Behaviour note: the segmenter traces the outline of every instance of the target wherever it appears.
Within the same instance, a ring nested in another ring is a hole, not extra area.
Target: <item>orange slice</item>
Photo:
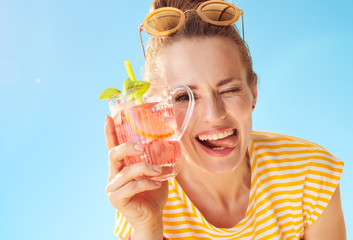
[[[174,135],[175,131],[172,126],[174,115],[172,108],[166,108],[159,110],[157,110],[153,107],[159,103],[155,102],[153,103],[145,103],[131,108],[126,111],[126,118],[132,128],[142,136],[154,139],[158,139],[167,138]]]

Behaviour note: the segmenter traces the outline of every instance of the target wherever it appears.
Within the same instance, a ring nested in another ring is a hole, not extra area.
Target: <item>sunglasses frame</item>
[[[143,22],[139,27],[139,33],[142,46],[144,55],[146,58],[144,46],[142,38],[141,33],[144,30],[151,35],[157,37],[161,37],[170,35],[174,33],[180,29],[185,23],[186,19],[186,12],[192,11],[192,9],[188,10],[184,12],[177,8],[171,7],[163,7],[155,10],[149,13],[145,18]],[[204,21],[210,23],[214,25],[222,26],[226,26],[231,25],[238,21],[241,15],[242,17],[242,26],[243,42],[244,40],[244,18],[242,9],[238,8],[234,4],[224,1],[215,0],[212,0],[201,3],[197,8],[196,11],[200,18]],[[170,30],[159,32],[152,31],[148,26],[147,21],[152,17],[157,14],[161,12],[165,12],[166,11],[177,12],[180,16],[180,20],[177,26]],[[234,18],[230,20],[226,21],[214,21],[206,17],[202,10],[206,6],[212,4],[222,4],[232,8],[236,11]]]

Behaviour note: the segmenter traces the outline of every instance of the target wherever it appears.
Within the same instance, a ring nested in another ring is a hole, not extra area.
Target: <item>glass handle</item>
[[[189,99],[187,112],[185,116],[185,118],[182,125],[178,131],[178,140],[180,140],[180,139],[184,133],[189,122],[191,118],[194,108],[195,103],[194,98],[193,92],[192,91],[188,86],[182,85],[181,86],[177,86],[171,89],[171,93],[174,94],[177,90],[181,90],[181,89],[185,90],[188,94]]]

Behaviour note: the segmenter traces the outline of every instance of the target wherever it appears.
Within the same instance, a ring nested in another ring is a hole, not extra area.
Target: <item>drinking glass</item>
[[[182,85],[170,89],[166,88],[160,89],[149,89],[141,102],[123,97],[116,99],[110,99],[108,102],[111,114],[114,120],[115,128],[119,144],[130,142],[136,143],[144,145],[144,151],[141,155],[135,156],[129,156],[124,159],[125,165],[130,165],[141,162],[148,162],[162,167],[162,173],[156,177],[151,178],[155,180],[163,181],[176,176],[180,168],[182,157],[180,144],[180,140],[190,120],[194,107],[194,97],[192,92],[189,87]]]

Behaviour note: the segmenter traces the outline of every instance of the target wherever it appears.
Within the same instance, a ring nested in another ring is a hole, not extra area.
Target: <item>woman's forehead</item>
[[[199,84],[200,81],[218,84],[226,79],[230,79],[242,81],[246,75],[244,65],[241,61],[240,55],[236,45],[227,39],[219,38],[205,38],[201,39],[196,39],[179,41],[168,47],[158,56],[157,65],[159,76],[170,82],[176,82],[184,84],[189,83]]]

